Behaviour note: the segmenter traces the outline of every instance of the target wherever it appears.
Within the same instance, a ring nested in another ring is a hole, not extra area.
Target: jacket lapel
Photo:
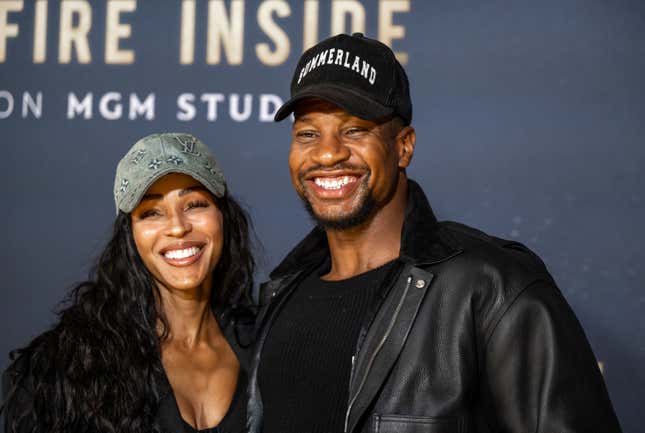
[[[382,386],[404,345],[415,319],[421,303],[433,278],[432,274],[412,266],[406,266],[398,278],[367,333],[363,344],[355,360],[355,365],[350,384],[350,398],[345,421],[345,432],[351,432]]]

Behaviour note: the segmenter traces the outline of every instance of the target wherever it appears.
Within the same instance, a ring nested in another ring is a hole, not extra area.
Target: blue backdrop
[[[502,237],[519,239],[542,256],[580,320],[603,367],[609,391],[625,432],[642,432],[642,403],[645,399],[644,241],[645,199],[645,6],[642,1],[610,0],[475,1],[461,0],[306,1],[84,0],[0,0],[0,186],[4,235],[0,261],[4,283],[0,315],[0,368],[7,367],[6,353],[44,330],[54,320],[53,310],[72,284],[83,279],[106,239],[113,219],[112,182],[117,159],[140,137],[156,131],[189,131],[200,137],[216,152],[234,193],[248,206],[264,248],[260,279],[311,227],[291,186],[286,167],[291,125],[267,122],[280,99],[286,100],[291,73],[305,44],[341,29],[385,37],[402,58],[410,78],[418,143],[409,175],[423,185],[440,219],[455,219]]]

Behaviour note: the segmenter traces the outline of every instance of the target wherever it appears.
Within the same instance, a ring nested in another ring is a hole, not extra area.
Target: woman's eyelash
[[[195,200],[187,203],[186,206],[186,211],[194,208],[205,208],[209,206],[208,202],[204,200]],[[156,209],[150,209],[145,211],[144,211],[139,215],[139,219],[145,219],[149,217],[160,215],[160,212]]]
[[[152,209],[144,211],[140,215],[140,219],[144,219],[153,216],[158,215],[158,214],[157,210],[153,209]]]
[[[187,209],[198,208],[208,207],[209,205],[208,201],[198,200],[196,201],[192,201],[187,204]]]

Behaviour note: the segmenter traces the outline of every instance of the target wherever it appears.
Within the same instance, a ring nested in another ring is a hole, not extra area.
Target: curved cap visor
[[[117,215],[119,209],[125,213],[131,213],[137,207],[147,191],[156,181],[169,174],[175,173],[187,175],[199,182],[210,192],[217,198],[221,198],[225,192],[225,188],[224,184],[219,183],[201,173],[189,166],[168,166],[156,172],[146,179],[139,182],[130,194],[122,199],[121,203],[117,203]]]
[[[299,92],[286,102],[276,113],[273,120],[277,122],[284,119],[295,110],[297,104],[301,101],[308,98],[317,98],[334,104],[351,114],[362,119],[369,120],[374,120],[387,117],[394,113],[394,109],[383,105],[347,87],[335,86],[328,84],[316,86],[310,86]]]

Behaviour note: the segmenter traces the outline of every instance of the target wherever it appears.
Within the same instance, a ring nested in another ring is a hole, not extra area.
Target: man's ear
[[[406,126],[401,129],[397,135],[396,140],[399,156],[399,164],[398,164],[400,168],[407,168],[411,162],[414,152],[416,141],[416,134],[414,128],[411,126]]]

